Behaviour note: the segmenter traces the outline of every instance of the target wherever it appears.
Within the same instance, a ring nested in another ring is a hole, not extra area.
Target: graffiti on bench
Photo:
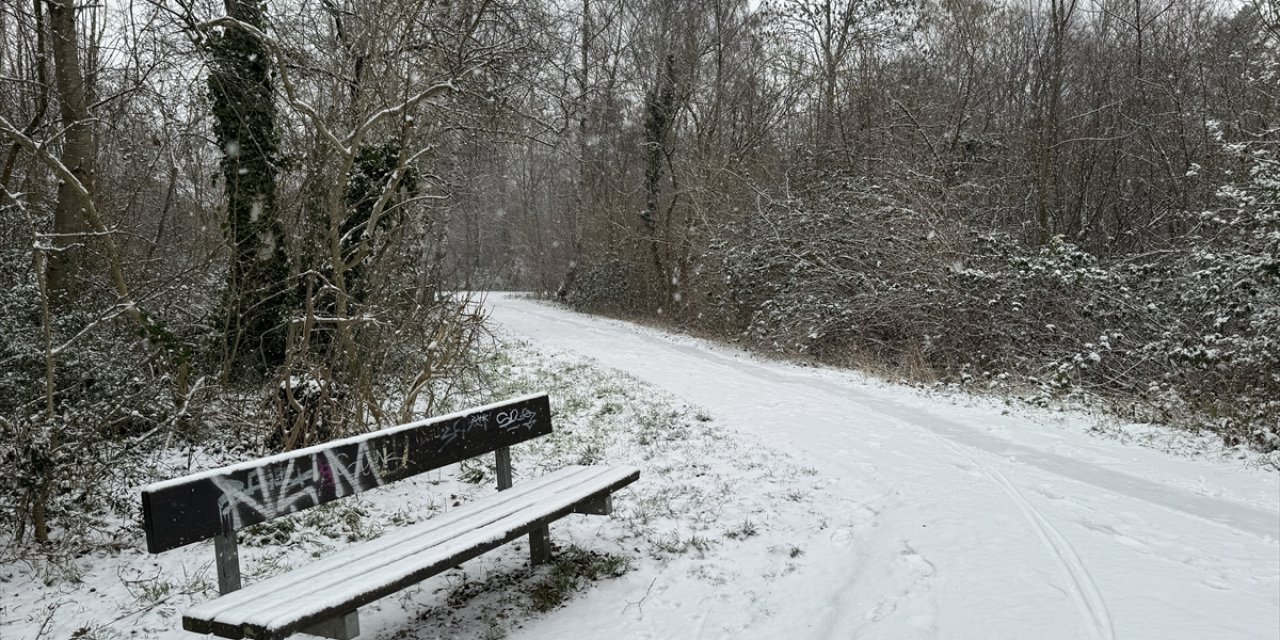
[[[412,476],[551,432],[550,407],[545,394],[482,408],[465,414],[455,414],[308,448],[183,479],[159,483],[143,490],[143,508],[150,552],[156,553],[285,515]]]

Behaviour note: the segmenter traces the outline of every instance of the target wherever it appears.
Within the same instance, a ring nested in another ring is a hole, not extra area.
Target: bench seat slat
[[[522,500],[507,500],[501,509],[478,509],[484,515],[469,518],[455,525],[409,541],[397,547],[395,552],[371,559],[368,565],[354,568],[348,565],[325,573],[306,585],[290,592],[296,596],[282,606],[265,606],[243,617],[247,626],[267,629],[287,629],[311,623],[306,617],[320,611],[326,617],[382,597],[499,546],[525,533],[535,525],[567,515],[576,504],[621,486],[638,477],[638,471],[631,469],[612,469],[605,467],[567,469]]]
[[[306,626],[363,605],[510,541],[535,527],[566,515],[582,502],[604,496],[638,478],[639,472],[633,468],[590,467],[574,466],[538,478],[418,524],[353,547],[293,571],[250,586],[195,607],[184,616],[184,627],[194,631],[213,632],[226,637],[279,638]]]
[[[545,484],[561,481],[562,474],[571,474],[581,467],[568,467],[560,471],[516,486],[511,489],[433,517],[428,520],[363,543],[281,575],[269,579],[258,585],[227,594],[192,609],[188,616],[192,618],[214,620],[221,611],[232,610],[254,603],[273,605],[276,598],[269,595],[264,599],[263,593],[286,593],[296,585],[308,583],[325,573],[350,563],[363,562],[369,558],[386,557],[408,541],[449,528],[456,527],[459,523],[492,511],[507,509],[512,502],[526,499],[529,494],[542,488]],[[265,590],[265,585],[270,585],[270,590]]]

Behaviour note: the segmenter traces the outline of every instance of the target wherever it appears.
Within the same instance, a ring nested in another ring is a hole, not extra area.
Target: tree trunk
[[[1058,215],[1061,204],[1061,169],[1057,149],[1060,139],[1061,118],[1060,114],[1065,70],[1065,55],[1066,37],[1075,8],[1075,0],[1052,0],[1051,5],[1049,67],[1047,71],[1047,87],[1041,97],[1041,120],[1038,138],[1036,191],[1038,240],[1039,244],[1047,244],[1056,232]]]
[[[645,155],[645,207],[640,213],[653,266],[654,292],[664,304],[667,285],[666,267],[661,252],[657,218],[663,173],[663,163],[668,136],[676,114],[675,97],[674,55],[668,54],[658,75],[657,85],[649,94],[646,101],[646,117],[644,125]]]
[[[221,163],[227,199],[226,237],[231,249],[224,305],[225,353],[227,364],[251,366],[262,373],[283,362],[286,341],[284,327],[288,308],[287,281],[289,274],[283,231],[276,204],[276,165],[275,96],[266,44],[243,28],[228,27],[210,43],[212,59],[209,81],[217,140],[223,155]],[[254,0],[225,0],[227,15],[262,31],[266,18],[261,4]]]
[[[75,12],[72,0],[48,0],[52,50],[55,63],[55,82],[59,99],[64,136],[61,161],[76,177],[91,195],[86,195],[64,180],[59,185],[54,213],[53,251],[47,266],[47,282],[55,300],[64,299],[74,284],[74,276],[81,266],[84,242],[86,201],[95,191],[95,147],[82,70],[79,61]]]

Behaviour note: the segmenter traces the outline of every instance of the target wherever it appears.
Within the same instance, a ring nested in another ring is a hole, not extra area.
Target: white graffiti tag
[[[366,442],[358,445],[354,460],[346,461],[333,449],[311,455],[309,467],[300,470],[297,458],[289,460],[283,470],[273,470],[268,465],[252,470],[244,481],[224,476],[210,479],[221,493],[216,504],[224,527],[233,529],[285,515],[320,504],[325,489],[331,489],[334,497],[340,497],[382,485],[383,472],[378,453],[371,450]]]
[[[457,441],[466,439],[468,432],[472,426],[472,422],[465,422],[461,418],[440,429],[439,434],[441,438],[439,446],[437,448],[437,452],[442,452],[448,450]]]
[[[531,430],[536,426],[537,414],[527,408],[509,410],[496,413],[496,420],[499,428],[508,431]]]

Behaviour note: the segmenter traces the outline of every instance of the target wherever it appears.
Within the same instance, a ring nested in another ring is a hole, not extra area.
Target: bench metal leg
[[[551,547],[549,533],[549,529],[547,525],[542,525],[530,532],[529,538],[531,557],[531,565],[536,566],[548,562],[552,559]]]
[[[513,484],[510,452],[509,447],[501,447],[495,450],[497,483],[497,489],[501,491],[511,488]]]
[[[358,610],[353,610],[340,616],[313,625],[302,630],[303,633],[339,640],[352,640],[360,634],[358,615]]]
[[[216,567],[218,579],[219,592],[224,595],[238,590],[242,587],[239,566],[236,532],[233,530],[214,536]]]

